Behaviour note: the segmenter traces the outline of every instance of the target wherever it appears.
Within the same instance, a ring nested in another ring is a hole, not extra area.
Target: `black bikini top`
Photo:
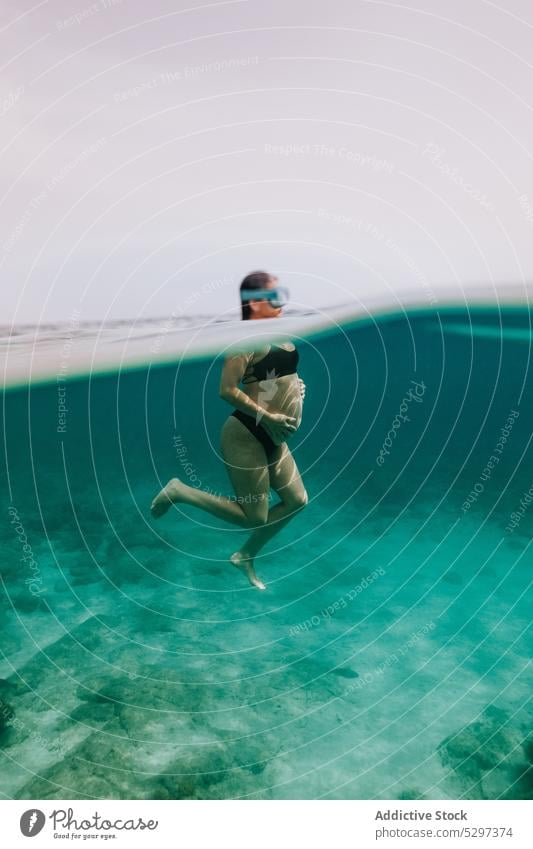
[[[291,351],[274,344],[272,344],[270,350],[262,359],[255,363],[250,364],[246,370],[242,380],[243,385],[244,384],[275,378],[295,373],[299,359],[299,354],[295,346]]]

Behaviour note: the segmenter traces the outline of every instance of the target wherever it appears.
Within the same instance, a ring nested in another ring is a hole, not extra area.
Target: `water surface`
[[[156,523],[149,516],[149,501],[170,476],[196,477],[203,489],[231,494],[220,454],[218,433],[231,408],[217,397],[221,360],[212,355],[155,363],[153,353],[133,369],[12,389],[4,395],[2,566],[2,663],[0,689],[0,790],[5,798],[260,798],[435,798],[531,798],[531,621],[532,455],[531,317],[527,308],[419,310],[340,326],[337,330],[298,339],[301,375],[307,385],[302,427],[291,445],[309,494],[309,505],[264,550],[255,565],[269,587],[263,594],[247,586],[226,559],[243,541],[245,532],[189,507],[177,507]]]

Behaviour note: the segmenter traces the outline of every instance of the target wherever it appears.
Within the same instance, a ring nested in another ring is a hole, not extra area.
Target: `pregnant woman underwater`
[[[253,586],[262,590],[267,589],[255,572],[254,559],[263,546],[289,522],[307,503],[307,494],[294,459],[287,442],[300,426],[305,386],[296,371],[299,355],[294,345],[289,341],[277,344],[263,346],[252,352],[234,354],[225,358],[220,383],[220,396],[236,408],[224,423],[221,434],[221,452],[236,498],[216,496],[185,484],[177,478],[172,478],[151,503],[152,517],[158,518],[167,512],[172,503],[184,503],[196,507],[236,525],[251,530],[251,534],[241,548],[231,556],[230,562],[244,573]],[[242,320],[279,318],[288,295],[287,287],[279,286],[277,278],[265,272],[252,272],[242,281],[240,289]],[[269,509],[270,490],[278,494],[281,501]]]

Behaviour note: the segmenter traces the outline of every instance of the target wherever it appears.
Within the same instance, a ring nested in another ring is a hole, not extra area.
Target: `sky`
[[[235,313],[240,279],[251,270],[268,269],[289,286],[294,306],[319,308],[364,299],[366,292],[385,292],[398,301],[407,289],[434,304],[445,287],[462,302],[470,287],[521,286],[527,298],[533,278],[533,69],[531,55],[533,9],[527,0],[506,0],[505,6],[485,0],[412,0],[409,5],[382,1],[234,0],[227,2],[90,0],[3,0],[0,21],[0,264],[3,324],[144,318],[171,315]]]

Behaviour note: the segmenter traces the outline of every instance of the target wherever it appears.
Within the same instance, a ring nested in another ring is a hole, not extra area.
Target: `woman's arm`
[[[226,358],[223,367],[219,391],[220,397],[227,401],[239,410],[253,417],[262,423],[273,440],[278,444],[296,430],[295,417],[277,413],[272,413],[259,405],[238,387],[253,354],[238,354]]]
[[[230,356],[225,359],[222,371],[219,394],[226,401],[242,412],[254,417],[267,415],[267,411],[256,403],[245,393],[238,386],[253,355],[244,353]]]

